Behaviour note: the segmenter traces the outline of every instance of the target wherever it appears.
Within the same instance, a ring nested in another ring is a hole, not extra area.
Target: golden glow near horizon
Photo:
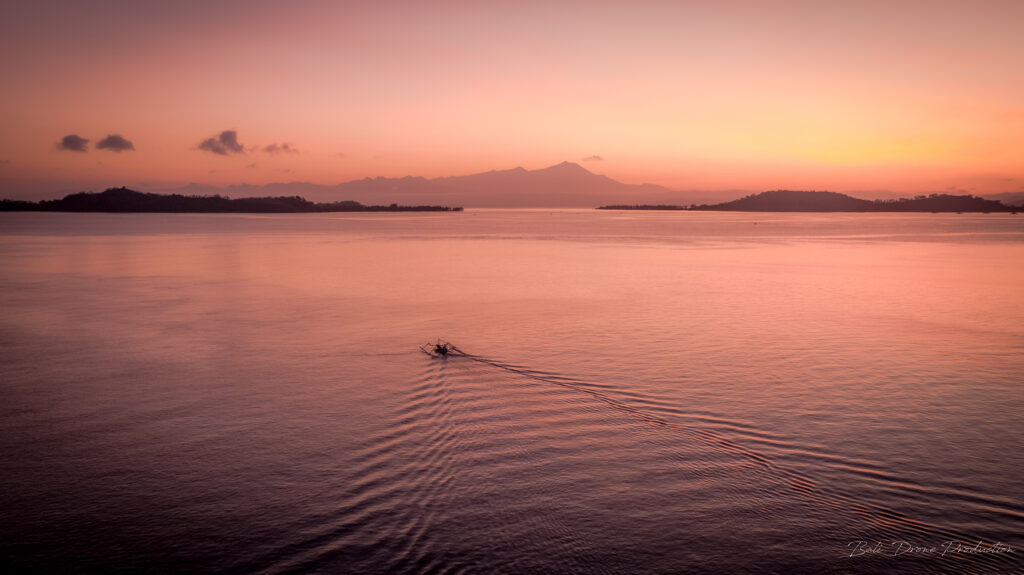
[[[52,190],[122,185],[154,189],[195,182],[219,185],[297,181],[331,184],[369,176],[446,176],[522,166],[533,169],[568,160],[628,183],[652,182],[676,189],[764,190],[785,187],[905,194],[958,188],[977,194],[1024,191],[1024,43],[1019,32],[1024,3],[1016,0],[865,2],[758,1],[688,2],[417,2],[341,3],[324,0],[281,4],[268,2],[12,2],[0,7],[0,63],[5,78],[0,93],[0,197],[52,197]],[[239,150],[200,145],[228,130],[236,131]],[[57,148],[61,138],[73,134],[89,140],[82,152]],[[110,135],[121,135],[135,150],[98,144]]]

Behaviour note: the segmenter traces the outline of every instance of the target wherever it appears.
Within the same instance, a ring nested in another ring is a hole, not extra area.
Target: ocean
[[[1024,573],[1024,216],[1005,214],[805,214],[481,209],[455,213],[343,214],[0,214],[0,572],[437,573]],[[421,352],[420,345],[447,340],[464,353],[437,359]]]

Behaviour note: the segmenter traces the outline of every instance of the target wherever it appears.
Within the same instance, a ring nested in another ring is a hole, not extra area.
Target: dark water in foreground
[[[511,573],[1007,573],[1024,571],[1024,389],[1024,218],[1007,215],[628,213],[584,211],[472,211],[461,214],[166,215],[0,214],[0,510],[0,571],[105,571]],[[474,356],[431,360],[416,348],[436,336],[450,340]]]

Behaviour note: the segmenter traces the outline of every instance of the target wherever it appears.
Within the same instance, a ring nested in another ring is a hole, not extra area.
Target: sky
[[[835,1],[750,0],[601,2],[539,1],[297,1],[6,0],[0,10],[0,197],[27,199],[58,197],[60,193],[124,185],[150,191],[195,183],[221,185],[300,181],[329,185],[365,177],[448,176],[521,166],[534,170],[568,160],[626,183],[654,183],[681,190],[817,189],[880,197],[958,190],[980,195],[1024,190],[1024,2],[1019,0]]]

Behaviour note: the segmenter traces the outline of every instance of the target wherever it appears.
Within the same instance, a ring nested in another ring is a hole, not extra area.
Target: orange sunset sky
[[[680,190],[824,189],[880,197],[957,189],[979,194],[1024,191],[1024,0],[831,1],[501,2],[175,1],[126,0],[57,2],[13,0],[0,6],[0,198],[35,199],[115,185],[155,191],[194,182],[217,185],[301,181],[330,184],[371,176],[446,176],[522,166],[533,170],[567,160],[627,183],[651,182]]]

